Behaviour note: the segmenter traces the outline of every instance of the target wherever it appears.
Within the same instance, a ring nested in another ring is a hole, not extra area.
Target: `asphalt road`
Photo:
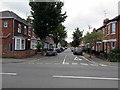
[[[60,53],[59,52],[57,56],[48,56],[38,59],[29,60],[31,61],[29,62],[15,63],[3,64],[2,67],[2,72],[0,75],[2,75],[2,87],[5,88],[118,88],[118,68],[116,67],[112,67],[104,65],[95,64],[88,61],[83,57],[85,56],[77,56],[73,55],[69,48],[68,50],[64,51],[65,52]]]

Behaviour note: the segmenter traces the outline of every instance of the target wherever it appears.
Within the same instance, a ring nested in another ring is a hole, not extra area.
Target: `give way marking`
[[[117,81],[120,80],[119,78],[111,78],[99,77],[90,77],[78,76],[65,76],[53,75],[53,78],[61,78],[74,79],[88,79],[101,80],[113,80]]]
[[[83,60],[77,57],[75,57],[74,60],[77,61],[81,61]]]

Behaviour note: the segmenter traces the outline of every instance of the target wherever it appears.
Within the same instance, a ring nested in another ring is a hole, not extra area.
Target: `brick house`
[[[97,42],[97,44],[95,46],[95,50],[99,52],[103,52],[108,53],[112,50],[116,48],[116,49],[120,49],[120,15],[118,15],[118,16],[110,20],[109,19],[105,19],[103,23],[103,26],[96,30],[102,32],[103,34],[102,42]]]
[[[5,56],[11,56],[15,57],[20,58],[28,57],[35,54],[37,52],[34,50],[30,50],[31,44],[30,42],[29,44],[29,40],[36,35],[33,34],[32,28],[30,32],[29,30],[29,23],[25,20],[20,17],[13,12],[11,11],[2,11],[4,12],[0,12],[0,23],[1,21],[0,28],[1,26],[0,31],[0,38],[2,41],[2,43],[0,43],[0,46],[2,46],[1,51],[2,51],[2,55]],[[34,39],[36,39],[35,37]]]

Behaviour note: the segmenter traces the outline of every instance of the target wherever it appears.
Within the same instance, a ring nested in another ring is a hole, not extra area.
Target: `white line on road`
[[[67,55],[66,55],[63,61],[63,64],[65,64],[65,62]]]
[[[63,78],[76,79],[89,79],[102,80],[120,80],[119,78],[110,78],[98,77],[90,77],[78,76],[65,76],[53,75],[54,78]]]
[[[83,60],[77,57],[75,57],[74,60],[77,61],[81,61]]]
[[[78,63],[72,63],[72,65],[78,65]]]
[[[107,66],[109,65],[99,64],[101,66]]]
[[[92,66],[100,66],[97,64],[89,64]]]
[[[47,64],[53,64],[51,63],[44,63]]]
[[[82,65],[87,65],[89,64],[83,63],[79,63]]]
[[[65,63],[63,64],[68,65],[70,64],[65,62]]]
[[[18,74],[16,73],[0,73],[0,75],[11,75],[16,76]]]
[[[56,64],[61,64],[59,63],[53,63]]]
[[[42,63],[35,63],[38,64],[44,64]]]

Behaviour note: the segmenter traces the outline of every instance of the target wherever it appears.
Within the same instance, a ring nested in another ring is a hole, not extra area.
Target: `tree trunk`
[[[56,43],[56,48],[58,48],[58,43]]]
[[[92,47],[90,47],[90,57],[88,58],[91,58],[92,54]]]
[[[42,48],[41,53],[43,56],[45,52],[44,51],[44,42],[46,41],[42,40]]]

